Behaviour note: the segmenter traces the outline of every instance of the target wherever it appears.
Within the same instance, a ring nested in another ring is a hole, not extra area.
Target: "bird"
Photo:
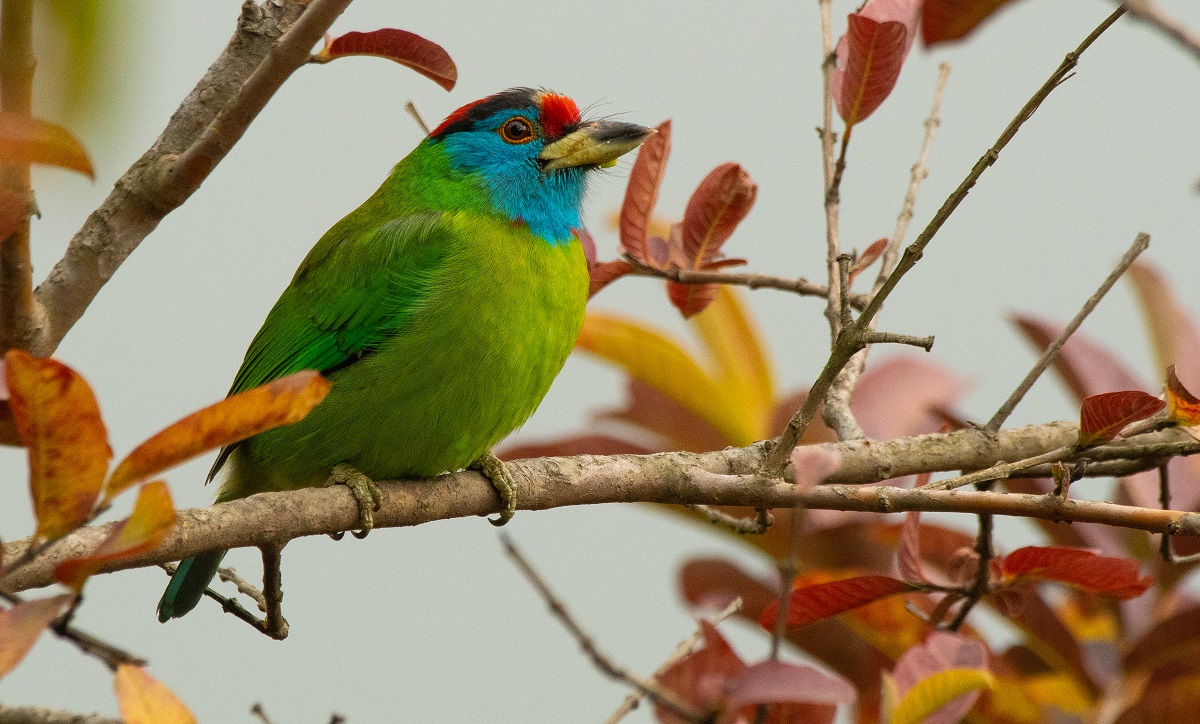
[[[397,165],[372,197],[331,227],[308,253],[250,345],[228,394],[235,394],[301,370],[318,370],[333,384],[326,398],[299,422],[263,432],[221,450],[207,479],[222,476],[217,503],[256,494],[343,482],[356,494],[364,535],[379,499],[373,480],[431,477],[475,465],[494,483],[504,506],[497,524],[511,518],[516,506],[510,478],[490,449],[532,415],[562,367],[581,329],[588,292],[588,266],[581,240],[581,206],[590,174],[638,147],[654,130],[612,119],[583,120],[573,99],[546,89],[512,88],[468,104],[454,111]],[[157,607],[160,622],[178,618],[196,606],[226,551],[213,551],[182,560]]]

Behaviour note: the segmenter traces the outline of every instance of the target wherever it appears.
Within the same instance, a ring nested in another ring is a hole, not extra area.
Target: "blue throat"
[[[511,116],[510,110],[476,124],[481,129],[449,134],[441,142],[454,170],[482,180],[489,192],[492,203],[500,214],[516,222],[525,224],[533,234],[552,244],[567,243],[575,237],[573,229],[581,227],[580,208],[586,188],[586,170],[579,168],[569,168],[546,174],[541,171],[537,158],[543,146],[540,138],[521,145],[508,145],[492,129],[500,118]],[[536,117],[536,110],[531,108],[527,117]]]

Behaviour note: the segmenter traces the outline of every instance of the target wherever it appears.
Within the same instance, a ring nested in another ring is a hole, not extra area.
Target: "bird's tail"
[[[226,551],[213,551],[182,560],[158,604],[157,610],[159,622],[165,622],[173,618],[181,617],[193,609],[201,599],[209,583],[214,577]]]

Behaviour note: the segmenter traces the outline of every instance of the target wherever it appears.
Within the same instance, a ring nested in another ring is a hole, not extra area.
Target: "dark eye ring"
[[[504,122],[499,131],[500,136],[507,142],[511,144],[522,144],[533,140],[534,136],[533,126],[532,122],[523,117],[514,117]]]

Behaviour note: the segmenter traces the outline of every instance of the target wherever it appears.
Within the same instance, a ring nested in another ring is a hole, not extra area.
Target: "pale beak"
[[[636,148],[655,130],[635,124],[613,121],[593,121],[581,124],[576,130],[544,147],[539,156],[542,169],[547,172],[572,167],[611,167],[619,157]]]

